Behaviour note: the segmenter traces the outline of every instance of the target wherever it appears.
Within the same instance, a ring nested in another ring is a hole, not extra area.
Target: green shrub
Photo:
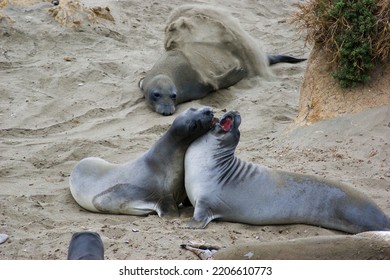
[[[341,87],[351,87],[363,84],[370,80],[370,72],[378,60],[386,60],[389,56],[390,43],[389,26],[389,0],[309,0],[309,2],[302,4],[298,4],[299,11],[293,15],[293,21],[300,23],[298,29],[307,31],[307,40],[323,45],[326,51],[331,54],[331,60],[334,65],[334,71],[330,74],[337,79]]]

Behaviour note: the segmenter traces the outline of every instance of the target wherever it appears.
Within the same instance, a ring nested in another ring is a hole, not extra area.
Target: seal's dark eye
[[[174,100],[176,99],[177,95],[176,93],[172,93],[171,95],[170,93],[170,98]]]
[[[158,99],[162,96],[161,95],[159,92],[153,92],[151,96],[153,100],[157,100]]]

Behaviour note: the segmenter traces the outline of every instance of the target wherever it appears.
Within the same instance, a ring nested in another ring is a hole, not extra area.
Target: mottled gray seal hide
[[[195,207],[193,217],[188,226],[192,228],[204,228],[213,219],[257,225],[285,224],[302,223],[352,233],[357,233],[367,231],[390,231],[390,219],[370,198],[346,185],[314,176],[288,172],[273,169],[242,160],[235,156],[235,152],[240,136],[239,126],[241,122],[241,116],[236,112],[229,112],[224,115],[219,123],[207,133],[193,142],[187,150],[185,158],[185,187],[189,199]]]

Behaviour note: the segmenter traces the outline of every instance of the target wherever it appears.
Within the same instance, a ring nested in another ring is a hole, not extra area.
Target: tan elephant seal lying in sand
[[[279,241],[259,241],[236,245],[221,249],[214,246],[210,246],[189,244],[183,244],[181,247],[194,252],[200,259],[233,260],[334,260],[390,260],[390,232],[366,232],[353,235],[339,235],[310,237]]]
[[[230,87],[246,77],[261,76],[267,78],[271,76],[269,65],[281,62],[296,63],[306,60],[283,55],[266,55],[251,36],[241,28],[240,23],[227,12],[210,6],[192,5],[186,5],[178,8],[172,12],[167,22],[165,32],[165,52],[140,82],[139,86],[144,93],[147,104],[158,113],[165,115],[172,115],[176,109],[175,105],[188,101],[203,98],[209,93],[216,90]]]

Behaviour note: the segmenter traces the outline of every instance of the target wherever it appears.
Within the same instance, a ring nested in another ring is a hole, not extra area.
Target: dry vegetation
[[[374,67],[376,62],[384,62],[388,60],[390,56],[390,0],[309,0],[308,2],[297,4],[298,10],[293,16],[292,21],[296,23],[299,31],[306,33],[306,41],[312,43],[321,45],[328,54],[331,62],[334,66],[336,70],[333,74],[339,81],[341,86],[345,87],[354,86],[358,84],[366,82],[369,78],[369,72]]]

